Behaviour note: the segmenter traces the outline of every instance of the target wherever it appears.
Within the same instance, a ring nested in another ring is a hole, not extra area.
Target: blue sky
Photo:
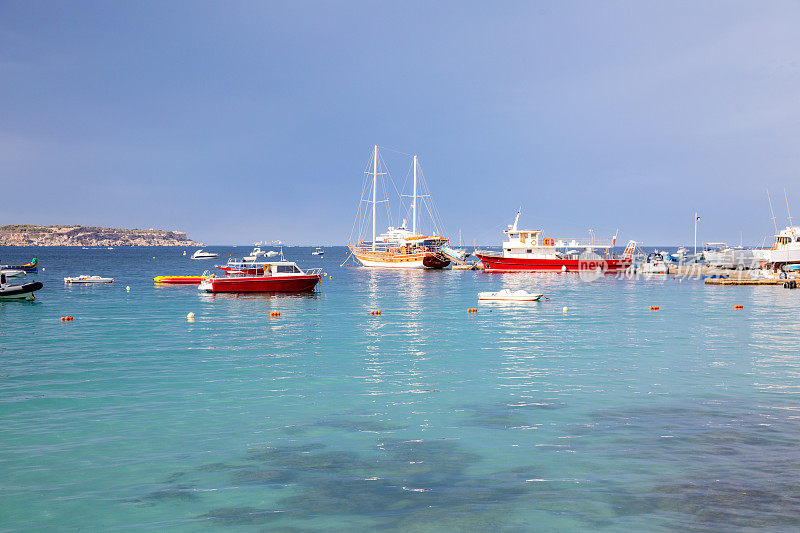
[[[366,162],[373,143],[418,155],[445,226],[453,238],[461,228],[465,241],[494,244],[521,204],[524,224],[558,235],[613,234],[654,245],[691,242],[693,211],[701,211],[701,240],[723,240],[756,244],[773,229],[764,188],[770,187],[779,225],[785,224],[784,186],[800,221],[800,2],[242,2],[15,2],[0,2],[0,181],[4,191],[19,191],[26,200],[2,205],[0,223],[73,223],[108,226],[182,229],[209,243],[245,243],[263,239],[312,244],[345,242],[352,226]],[[408,168],[391,169],[402,177]]]

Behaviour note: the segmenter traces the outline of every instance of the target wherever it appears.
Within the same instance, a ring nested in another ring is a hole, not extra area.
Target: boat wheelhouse
[[[612,252],[616,241],[616,236],[608,241],[598,240],[593,235],[588,239],[546,237],[541,229],[522,230],[518,229],[519,211],[514,221],[504,232],[506,239],[502,244],[502,249],[500,253],[489,251],[476,251],[475,254],[483,264],[486,272],[503,271],[567,271],[600,270],[604,272],[620,272],[631,266],[636,246],[635,241],[630,241],[621,257],[614,256]]]
[[[321,267],[302,271],[295,262],[283,260],[263,263],[261,274],[239,273],[231,273],[223,277],[216,277],[215,275],[205,274],[197,289],[213,293],[224,292],[312,292],[323,276]]]

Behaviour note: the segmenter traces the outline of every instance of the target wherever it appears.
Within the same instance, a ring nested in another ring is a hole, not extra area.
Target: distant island
[[[165,246],[202,246],[189,238],[185,232],[153,229],[144,230],[138,229],[125,229],[81,226],[77,225],[48,225],[48,226],[21,224],[0,226],[0,245],[9,246]]]

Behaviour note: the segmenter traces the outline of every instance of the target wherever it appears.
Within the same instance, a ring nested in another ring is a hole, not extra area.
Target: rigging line
[[[413,154],[410,154],[402,151],[387,147],[379,145],[379,147],[383,150],[392,152],[396,153],[413,157]]]
[[[357,224],[359,229],[358,238],[360,238],[363,233],[366,216],[366,207],[364,207],[364,215],[361,214],[362,208],[364,204],[363,199],[365,191],[368,189],[368,177],[365,176],[362,182],[362,188],[360,196],[360,200],[357,207],[356,217],[355,217],[349,240],[352,241],[353,233]],[[363,174],[366,174],[372,160],[372,150],[370,150],[370,154],[365,165]]]
[[[351,249],[350,252],[341,265],[340,263],[340,268],[346,264],[348,259],[353,255],[353,251]]]
[[[440,235],[441,223],[441,216],[431,198],[432,201],[423,200],[424,203],[430,215],[436,233]],[[424,173],[420,167],[418,178],[423,187],[423,191],[428,193],[424,197],[430,198],[431,196],[430,189],[424,176]],[[433,212],[430,212],[432,208]]]
[[[364,195],[367,190],[368,186],[368,178],[365,177],[362,182],[362,188],[360,196],[360,200],[357,207],[356,217],[354,221],[353,227],[351,230],[350,241],[352,241],[354,231],[357,224],[358,224],[358,234],[357,238],[360,238],[363,233],[364,227],[364,222],[366,215],[366,207],[363,207],[364,211],[362,215],[362,207],[364,204],[363,199]]]

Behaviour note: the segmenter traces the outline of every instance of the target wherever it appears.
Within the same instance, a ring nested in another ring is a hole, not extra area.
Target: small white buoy
[[[189,321],[193,321],[195,316],[196,315],[192,312],[189,312],[186,316],[187,320]]]
[[[565,313],[568,312],[568,307],[564,306],[566,307],[563,307],[562,311]]]
[[[130,292],[131,289],[130,286],[126,286],[126,291],[129,292]]]
[[[43,266],[41,270],[44,271],[45,271],[45,269]]]
[[[567,268],[566,266],[562,266],[561,271],[563,272],[567,272]]]

